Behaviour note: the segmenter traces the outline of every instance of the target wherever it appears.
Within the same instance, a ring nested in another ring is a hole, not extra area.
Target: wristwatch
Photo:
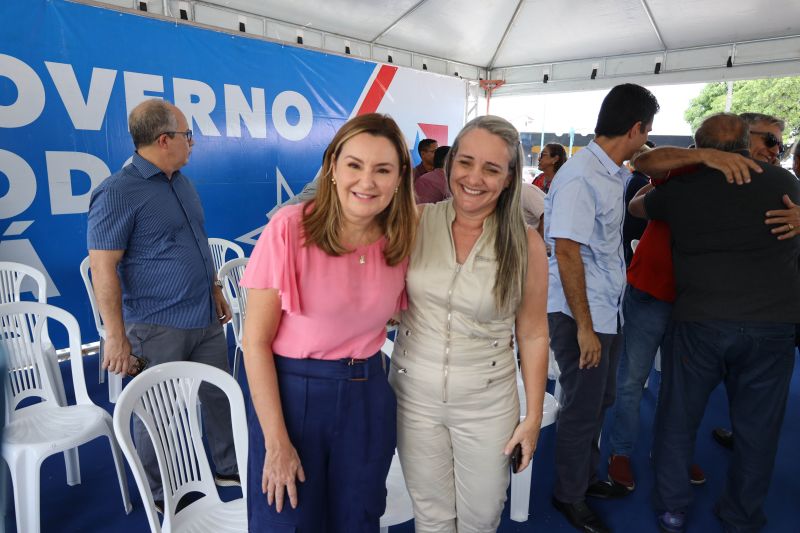
[[[221,280],[217,279],[213,281],[213,284],[217,287],[221,289],[223,288],[223,284]]]

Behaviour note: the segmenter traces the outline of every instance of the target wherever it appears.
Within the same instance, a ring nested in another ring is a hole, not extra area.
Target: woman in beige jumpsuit
[[[506,120],[488,115],[469,122],[456,138],[445,165],[452,199],[425,207],[421,214],[418,235],[407,276],[409,307],[402,315],[395,347],[390,378],[398,399],[398,451],[414,507],[416,532],[494,532],[498,527],[509,481],[509,456],[517,442],[523,447],[522,470],[529,464],[538,440],[547,370],[548,338],[546,303],[547,260],[541,236],[524,224],[520,203],[522,153],[518,132]],[[527,400],[527,418],[520,423],[513,335],[518,344]]]

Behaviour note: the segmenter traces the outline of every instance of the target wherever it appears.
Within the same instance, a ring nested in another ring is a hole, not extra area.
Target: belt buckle
[[[356,365],[366,363],[365,359],[350,358],[347,362],[347,366],[352,367]],[[366,377],[350,378],[349,377],[348,381],[355,382],[364,382],[369,380],[368,376],[364,376]],[[366,371],[366,366],[365,369]]]

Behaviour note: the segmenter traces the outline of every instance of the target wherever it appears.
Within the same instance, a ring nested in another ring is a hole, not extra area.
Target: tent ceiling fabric
[[[152,12],[174,17],[179,5],[191,6],[190,20],[227,27],[213,18],[204,19],[212,8],[231,18],[231,12],[261,19],[252,31],[250,24],[246,32],[294,43],[298,30],[317,35],[303,44],[344,54],[344,40],[353,39],[354,55],[385,62],[394,53],[393,63],[450,75],[458,72],[461,77],[505,79],[506,83],[496,94],[598,88],[629,79],[655,84],[800,74],[800,0],[572,0],[557,2],[538,0],[148,0]],[[141,0],[97,0],[105,3],[136,8]],[[592,70],[597,68],[596,79],[590,80]],[[550,84],[542,82],[547,73]]]

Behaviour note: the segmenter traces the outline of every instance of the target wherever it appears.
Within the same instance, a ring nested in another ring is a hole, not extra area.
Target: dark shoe
[[[551,501],[553,506],[563,515],[572,526],[581,531],[588,533],[610,533],[610,530],[600,519],[584,501],[572,504],[562,502],[553,497]]]
[[[712,509],[714,515],[720,523],[722,527],[723,533],[735,533],[736,530],[731,526],[729,525],[723,520],[719,506],[719,503],[715,503]]]
[[[222,487],[228,487],[241,486],[240,477],[238,473],[230,474],[224,474],[216,473],[214,480],[216,485]]]
[[[720,427],[716,427],[712,432],[712,436],[717,443],[726,448],[733,451],[734,443],[734,439],[733,432],[728,429]]]
[[[610,481],[624,487],[629,491],[635,490],[635,483],[629,457],[624,455],[611,455],[609,458],[608,477]]]
[[[690,468],[690,483],[693,485],[700,485],[705,484],[707,480],[703,470],[696,464],[692,464]]]
[[[658,522],[659,528],[662,533],[683,533],[685,528],[686,516],[685,512],[678,511],[676,512],[664,512],[658,516]]]
[[[598,481],[588,486],[585,496],[588,497],[603,499],[610,499],[619,498],[629,495],[629,490],[624,486],[611,481]]]

